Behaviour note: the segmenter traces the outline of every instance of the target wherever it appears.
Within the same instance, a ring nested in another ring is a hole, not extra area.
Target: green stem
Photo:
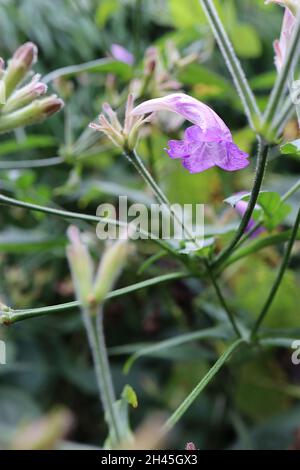
[[[86,72],[87,73],[99,72],[100,71],[105,72],[109,72],[111,68],[111,64],[113,64],[116,62],[114,59],[106,58],[102,58],[76,65],[72,65],[60,68],[55,70],[44,76],[42,80],[45,84],[53,81],[61,77],[68,77],[82,73]]]
[[[240,346],[245,340],[238,339],[226,350],[208,372],[195,388],[181,404],[171,416],[164,425],[163,430],[166,433],[170,431],[177,423],[199,395],[211,381],[224,364],[228,361],[231,356]]]
[[[104,219],[100,217],[91,215],[67,211],[62,210],[49,207],[26,202],[17,200],[0,194],[0,202],[12,206],[20,207],[39,212],[46,213],[61,217],[67,219],[72,219],[88,221],[93,222],[100,222],[118,226],[123,227],[129,227],[126,223],[119,220],[106,218]],[[173,251],[170,245],[169,245],[152,234],[141,229],[139,229],[139,233],[143,235],[148,239],[156,243],[162,247],[167,251],[172,253],[174,256],[178,256],[176,252]]]
[[[280,73],[277,77],[277,79],[274,86],[266,109],[263,120],[264,128],[266,125],[270,127],[278,109],[279,104],[286,87],[290,73],[297,55],[299,54],[300,48],[300,16],[297,20],[294,30],[293,36],[288,51],[286,59]]]
[[[285,272],[288,266],[293,246],[296,239],[300,222],[300,209],[299,209],[292,232],[291,237],[288,243],[284,257],[276,278],[269,295],[262,309],[254,326],[252,333],[252,338],[254,338],[257,332],[267,313],[273,302],[279,288]]]
[[[138,155],[135,150],[126,150],[125,153],[126,158],[131,162],[137,171],[151,188],[156,196],[159,202],[163,205],[167,207],[174,221],[179,224],[182,228],[185,235],[188,240],[193,240],[196,245],[198,245],[198,242],[195,236],[189,231],[175,211],[171,206],[170,202],[161,189],[152,177],[145,166],[143,162]]]
[[[287,200],[300,189],[300,180],[298,180],[292,187],[292,188],[285,193],[281,198],[284,203]]]
[[[101,308],[98,313],[95,314],[89,311],[83,311],[83,320],[87,333],[89,343],[93,359],[98,388],[99,388],[100,396],[109,430],[110,437],[113,449],[121,443],[122,437],[122,431],[119,418],[116,411],[114,404],[116,400],[110,370],[105,342],[103,327],[103,312]]]
[[[232,45],[220,19],[217,11],[212,0],[199,0],[207,17],[228,69],[232,77],[238,93],[242,102],[243,106],[251,128],[255,131],[256,129],[256,123],[254,120],[254,116],[259,122],[261,118],[261,114],[254,95],[250,87],[238,58],[235,53]]]
[[[294,110],[294,105],[291,100],[290,96],[288,96],[281,110],[277,113],[275,115],[272,122],[271,127],[271,132],[275,135],[276,139],[280,134],[285,124],[292,114],[293,114]]]
[[[235,320],[234,316],[225,299],[223,295],[219,285],[216,279],[212,270],[211,269],[207,260],[205,260],[206,269],[208,274],[215,289],[217,295],[219,299],[220,303],[225,311],[234,330],[238,337],[242,336],[240,331]]]
[[[49,158],[34,160],[30,160],[8,161],[1,161],[0,159],[0,170],[11,170],[20,169],[37,168],[48,167],[58,165],[64,162],[64,159],[61,157],[51,157],[53,158]]]
[[[241,247],[256,231],[257,230],[261,227],[263,223],[262,221],[258,221],[247,233],[245,233],[238,243],[237,242],[236,249],[237,249]]]
[[[247,209],[242,219],[239,227],[234,237],[229,245],[217,256],[212,264],[213,268],[219,267],[231,254],[242,237],[245,232],[251,218],[253,212],[255,208],[261,187],[265,172],[269,147],[259,136],[258,139],[259,144],[258,151],[257,167],[256,172],[255,179]]]
[[[75,308],[80,307],[80,302],[76,301],[65,303],[56,305],[32,309],[18,310],[9,309],[6,311],[0,311],[0,325],[9,325],[21,321],[46,315],[74,309]],[[159,276],[125,287],[111,291],[104,299],[107,300],[115,298],[124,295],[162,283],[186,278],[191,276],[191,274],[183,272],[177,272]]]

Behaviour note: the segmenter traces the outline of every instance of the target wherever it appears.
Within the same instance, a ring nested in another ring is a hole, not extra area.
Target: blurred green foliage
[[[120,43],[134,53],[136,60],[134,68],[110,61],[89,72],[78,73],[50,84],[67,102],[64,111],[45,123],[0,138],[0,191],[25,201],[94,214],[101,202],[115,202],[119,194],[127,194],[132,201],[151,200],[151,194],[122,157],[104,138],[86,131],[87,124],[97,116],[103,102],[108,101],[122,110],[129,79],[142,77],[144,53],[149,46],[156,45],[167,61],[167,44],[171,39],[183,57],[195,52],[197,60],[173,73],[185,91],[213,106],[234,132],[238,144],[246,151],[254,152],[254,137],[247,127],[240,103],[197,0],[32,0],[0,0],[0,57],[8,58],[17,46],[27,40],[36,42],[40,50],[37,70],[45,74],[62,67],[109,57],[111,43]],[[139,405],[131,413],[134,427],[155,410],[171,412],[196,384],[225,346],[221,337],[215,347],[208,339],[162,350],[135,363],[127,377],[121,372],[126,358],[142,345],[213,326],[217,321],[226,322],[210,287],[195,280],[185,280],[141,291],[110,302],[106,305],[105,322],[108,343],[112,350],[112,368],[118,394],[128,382],[137,393]],[[71,410],[75,423],[70,439],[81,443],[100,445],[104,438],[106,430],[98,400],[93,370],[79,312],[75,310],[0,328],[0,338],[7,340],[8,354],[7,365],[0,368],[0,441],[2,446],[9,444],[20,424],[34,421],[59,404]],[[300,410],[297,404],[300,394],[299,366],[291,366],[291,349],[270,349],[261,357],[255,349],[251,355],[241,353],[201,396],[176,429],[171,446],[182,449],[187,441],[195,441],[198,448],[286,448],[293,443],[293,433],[300,425]],[[0,300],[15,308],[33,308],[72,300],[74,296],[65,256],[67,221],[52,216],[1,206],[0,217]],[[236,225],[238,217],[222,200],[235,192],[249,188],[253,177],[254,157],[249,169],[234,176],[214,169],[201,174],[189,175],[179,164],[166,158],[164,150],[169,135],[179,136],[179,129],[164,132],[158,127],[140,143],[140,152],[173,203],[206,203],[207,226],[214,234],[223,229],[224,234],[216,237],[225,241]],[[279,8],[264,5],[261,0],[218,0],[217,4],[227,30],[263,107],[275,77],[273,62],[272,40],[279,35],[281,12]],[[247,258],[228,270],[224,277],[227,301],[250,321],[257,313],[273,280],[281,251],[281,247],[264,249],[251,260]],[[298,255],[288,271],[265,325],[270,329],[281,328],[283,337],[294,337],[292,329],[299,326],[298,292],[300,259]],[[137,276],[140,265],[158,250],[151,242],[139,242],[132,260],[120,282],[122,287],[149,277],[176,270],[177,262],[165,256]],[[283,194],[299,178],[300,168],[299,159],[292,152],[280,157],[275,148],[265,189]],[[4,163],[55,157],[62,157],[63,163],[45,168],[6,169]],[[79,221],[79,228],[89,231],[92,250],[98,258],[101,248],[92,225]],[[281,223],[287,229],[292,221],[285,213]],[[290,200],[293,215],[298,204],[297,197]],[[124,346],[123,352],[117,354],[117,346]],[[295,140],[298,133],[289,129]]]

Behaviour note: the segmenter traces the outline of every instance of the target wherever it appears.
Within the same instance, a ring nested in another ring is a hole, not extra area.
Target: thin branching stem
[[[215,259],[212,264],[213,268],[216,268],[223,264],[226,259],[231,255],[235,248],[238,243],[244,234],[246,230],[256,205],[263,180],[264,177],[267,160],[269,150],[269,146],[258,136],[258,151],[257,166],[255,178],[253,187],[251,193],[250,199],[246,210],[239,227],[235,235],[230,243]]]
[[[174,412],[164,425],[163,430],[164,433],[168,433],[177,423],[182,417],[185,413],[190,407],[199,395],[209,384],[215,376],[225,363],[229,360],[232,355],[241,345],[245,341],[242,339],[238,339],[227,349],[211,368],[208,372],[194,389],[180,405]]]
[[[257,126],[260,122],[261,114],[254,95],[250,87],[240,62],[236,55],[232,45],[212,0],[199,0],[207,17],[228,69],[231,74],[234,83],[242,103],[251,128],[255,131],[257,130]]]

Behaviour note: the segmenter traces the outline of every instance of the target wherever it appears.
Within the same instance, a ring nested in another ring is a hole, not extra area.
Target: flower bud
[[[38,50],[36,45],[30,42],[27,42],[18,48],[15,52],[12,58],[9,63],[4,79],[6,87],[6,97],[8,98],[13,92],[19,83],[24,79],[26,75],[30,70],[33,64],[36,62],[37,58]]]
[[[19,127],[23,127],[29,125],[42,121],[58,111],[63,108],[64,102],[55,95],[53,95],[48,97],[34,101],[28,105],[11,113],[0,115],[0,133],[6,132],[10,131]]]
[[[79,230],[76,226],[70,226],[67,232],[71,244],[67,248],[67,255],[75,288],[77,299],[81,302],[83,306],[87,306],[89,304],[92,291],[93,281],[93,263],[87,247],[82,243]]]
[[[47,92],[47,85],[39,81],[41,77],[38,73],[32,79],[30,83],[21,88],[22,89],[17,90],[11,95],[6,104],[2,109],[2,113],[8,113],[14,111],[23,107],[27,105],[40,96]]]
[[[124,266],[126,261],[129,249],[128,231],[121,233],[121,238],[115,242],[109,247],[106,249],[102,257],[95,280],[94,287],[94,297],[97,303],[102,303],[106,296],[112,289]]]
[[[193,442],[188,442],[185,447],[185,450],[191,450],[189,451],[196,450],[197,450],[197,448]]]

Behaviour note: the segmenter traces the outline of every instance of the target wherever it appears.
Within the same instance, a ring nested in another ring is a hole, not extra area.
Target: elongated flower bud
[[[29,104],[34,100],[47,92],[47,85],[39,81],[41,77],[38,73],[32,78],[31,82],[20,89],[16,90],[10,97],[2,109],[2,113],[8,113],[14,111],[23,107]]]
[[[34,43],[28,42],[18,48],[15,52],[12,58],[9,63],[4,79],[5,84],[6,88],[6,98],[8,98],[13,92],[17,86],[25,77],[30,70],[32,66],[36,61],[38,52],[37,46]]]
[[[122,237],[107,248],[102,257],[95,280],[94,287],[94,296],[97,303],[102,303],[105,297],[112,289],[124,266],[126,261],[129,249],[128,232],[124,232]]]
[[[70,226],[67,233],[71,243],[67,248],[67,255],[75,288],[77,299],[81,302],[83,306],[87,306],[89,304],[93,287],[93,263],[87,247],[81,242],[80,233],[76,226]]]
[[[48,97],[34,101],[30,104],[9,114],[4,114],[0,116],[0,133],[7,132],[17,128],[22,127],[42,121],[53,114],[60,110],[64,106],[64,102],[59,98],[55,95],[53,95]]]

